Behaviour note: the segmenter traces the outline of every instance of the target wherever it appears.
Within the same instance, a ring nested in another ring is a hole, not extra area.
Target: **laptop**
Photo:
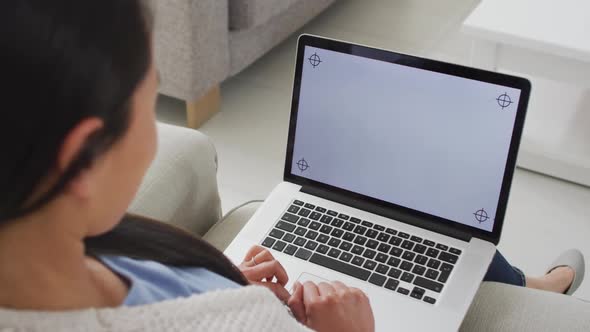
[[[458,329],[479,287],[493,257],[501,234],[531,87],[529,81],[516,77],[310,35],[302,35],[299,39],[283,182],[278,185],[226,250],[226,254],[238,264],[252,245],[266,246],[284,266],[290,278],[288,290],[295,281],[338,281],[363,290],[370,299],[378,331],[400,330],[449,331]]]

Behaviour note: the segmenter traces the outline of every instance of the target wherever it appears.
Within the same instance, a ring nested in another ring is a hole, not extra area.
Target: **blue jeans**
[[[526,281],[524,273],[519,269],[509,264],[506,260],[502,255],[502,254],[497,251],[492,261],[484,278],[484,281],[491,281],[509,284],[517,286],[526,286]]]

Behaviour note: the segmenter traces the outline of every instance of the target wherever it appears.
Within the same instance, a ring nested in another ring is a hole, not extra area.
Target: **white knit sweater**
[[[68,312],[44,312],[0,310],[0,331],[106,331],[151,331],[155,332],[174,331],[212,331],[216,332],[237,331],[273,332],[280,331],[307,332],[312,331],[300,324],[289,314],[285,306],[266,288],[255,286],[250,286],[232,290],[215,291],[199,295],[142,306],[107,309],[92,309]]]

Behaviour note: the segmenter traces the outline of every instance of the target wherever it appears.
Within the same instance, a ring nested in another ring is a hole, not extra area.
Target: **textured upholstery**
[[[267,0],[229,0],[229,26],[231,30],[247,29],[265,23],[276,15],[283,12],[299,0],[275,0],[271,1]]]
[[[137,195],[128,212],[146,216],[182,227],[195,234],[202,235],[215,223],[221,218],[221,206],[216,179],[217,165],[216,152],[209,138],[197,131],[185,128],[162,124],[158,124],[159,139],[157,156],[148,171]]]

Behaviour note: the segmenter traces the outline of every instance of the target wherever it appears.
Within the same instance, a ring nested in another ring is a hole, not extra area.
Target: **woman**
[[[6,286],[0,289],[0,307],[22,310],[44,310],[57,311],[145,304],[220,289],[260,284],[272,290],[283,302],[287,303],[298,320],[312,329],[320,331],[370,331],[375,327],[368,299],[361,291],[338,282],[296,284],[292,295],[284,287],[287,281],[287,273],[268,251],[256,246],[246,254],[245,261],[238,267],[205,242],[173,227],[124,214],[156,152],[155,109],[158,81],[151,48],[151,17],[140,0],[77,1],[73,0],[4,0],[0,9],[1,80],[5,83],[1,93],[5,109],[0,128],[0,148],[4,155],[0,167],[0,282]],[[573,282],[573,269],[560,266],[544,277],[526,280],[529,286],[562,292]],[[517,273],[498,255],[492,267],[500,280]]]

